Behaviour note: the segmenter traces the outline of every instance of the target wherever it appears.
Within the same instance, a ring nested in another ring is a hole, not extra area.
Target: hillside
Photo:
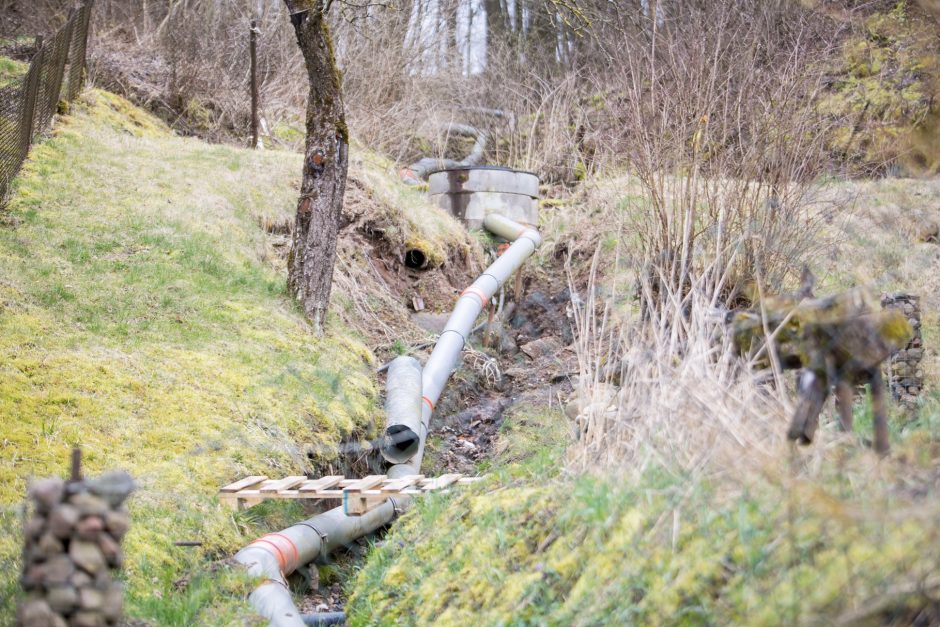
[[[375,365],[398,352],[426,353],[435,322],[482,265],[487,242],[429,205],[422,192],[399,184],[392,163],[354,145],[328,337],[316,340],[285,290],[284,267],[302,157],[289,152],[245,150],[176,137],[158,120],[106,91],[90,91],[32,152],[8,207],[0,213],[0,616],[0,625],[12,622],[17,584],[21,500],[29,477],[65,473],[70,446],[81,443],[89,475],[109,468],[128,468],[141,486],[130,502],[134,525],[126,543],[129,620],[140,625],[231,625],[256,621],[244,600],[252,584],[225,560],[261,532],[283,528],[307,514],[300,505],[265,505],[233,515],[213,496],[220,485],[247,474],[364,473],[367,455],[339,456],[341,441],[360,454],[383,420]],[[856,435],[840,436],[828,419],[814,447],[792,451],[781,442],[785,423],[772,423],[771,445],[757,464],[716,468],[705,446],[701,465],[688,468],[654,450],[642,462],[609,472],[602,464],[580,473],[587,450],[558,402],[574,405],[583,389],[569,364],[584,345],[571,312],[583,295],[620,294],[613,302],[628,317],[636,313],[632,291],[638,272],[624,228],[644,199],[635,177],[606,174],[542,205],[543,247],[526,271],[526,295],[504,336],[516,335],[504,351],[476,348],[442,400],[429,442],[428,474],[453,470],[490,475],[483,484],[465,492],[423,499],[374,546],[345,585],[352,624],[777,624],[781,623],[932,624],[940,620],[940,530],[940,393],[937,245],[924,230],[940,220],[940,186],[936,180],[820,181],[820,240],[811,260],[823,293],[866,284],[876,292],[906,290],[924,295],[927,389],[914,415],[891,409],[893,456],[881,461],[865,446],[872,415],[864,398],[856,403]],[[558,354],[533,358],[514,343],[544,337],[557,341]],[[405,268],[405,251],[418,249],[429,260],[427,271]],[[712,407],[692,409],[688,420],[728,418]],[[667,403],[654,408],[672,422],[687,418]],[[590,280],[594,251],[608,252]],[[468,441],[480,451],[471,456],[454,452]],[[676,390],[690,384],[676,365]],[[176,540],[202,542],[195,548],[175,547]],[[506,379],[488,381],[495,363]],[[410,313],[418,296],[429,311]],[[728,452],[713,442],[718,461]],[[337,578],[328,566],[320,579]]]
[[[647,378],[606,396],[604,380],[575,385],[609,422],[625,425],[592,443],[579,440],[574,416],[544,405],[517,406],[508,415],[495,448],[491,480],[471,494],[423,501],[397,524],[349,587],[351,624],[605,625],[793,624],[932,625],[940,623],[940,411],[940,361],[935,344],[940,337],[939,250],[932,230],[940,221],[940,185],[937,180],[885,179],[876,181],[820,181],[813,193],[822,216],[811,264],[824,294],[864,285],[875,293],[907,291],[923,296],[926,390],[913,413],[893,405],[889,418],[893,455],[881,461],[866,445],[871,433],[871,409],[865,394],[854,404],[855,432],[847,437],[837,430],[832,403],[827,404],[817,443],[796,449],[782,439],[790,415],[729,404],[726,382],[709,379],[716,357],[700,361],[680,354],[661,364],[647,352],[634,358],[653,362]],[[639,275],[628,254],[637,244],[611,226],[629,224],[643,191],[632,176],[590,181],[564,207],[543,213],[543,226],[551,246],[571,245],[571,255],[603,249],[595,292],[615,294],[595,306],[636,316],[630,293]],[[591,334],[574,343],[589,360],[595,357]],[[634,406],[621,393],[656,388]],[[611,462],[604,457],[621,451],[624,459]],[[600,366],[608,355],[600,345]]]
[[[60,119],[51,138],[34,147],[8,206],[0,215],[0,479],[0,625],[11,622],[16,599],[21,503],[29,477],[64,473],[72,444],[82,444],[87,474],[126,467],[140,484],[130,506],[135,524],[127,540],[128,612],[133,619],[161,625],[228,624],[244,611],[244,583],[219,563],[255,536],[299,518],[301,507],[266,507],[234,515],[213,497],[219,486],[249,474],[288,475],[346,464],[336,453],[339,441],[374,437],[377,417],[374,358],[362,335],[343,324],[344,302],[356,302],[354,294],[340,295],[330,335],[316,340],[286,291],[281,254],[284,242],[269,233],[293,214],[301,157],[290,152],[250,151],[175,137],[156,119],[110,93],[91,90],[69,116]],[[426,243],[430,255],[447,255],[453,221],[428,221],[427,231],[411,227],[398,208],[379,204],[382,167],[360,164],[360,213],[398,226],[394,237]],[[202,541],[201,549],[174,547],[173,541]]]

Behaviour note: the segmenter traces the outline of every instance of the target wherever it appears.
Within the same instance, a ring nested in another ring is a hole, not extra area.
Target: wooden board
[[[220,489],[219,499],[238,510],[253,506],[267,499],[342,499],[347,515],[361,515],[370,511],[392,497],[421,495],[433,491],[444,491],[455,485],[467,485],[481,479],[477,477],[465,477],[460,474],[449,474],[436,478],[428,478],[423,475],[411,475],[390,480],[386,475],[372,475],[359,479],[348,479],[342,476],[331,475],[316,479],[310,479],[305,476],[290,476],[283,479],[271,480],[261,475],[248,477],[227,485]]]

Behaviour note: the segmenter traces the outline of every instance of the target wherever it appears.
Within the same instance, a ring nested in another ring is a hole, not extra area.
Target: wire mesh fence
[[[27,70],[21,74],[0,75],[0,204],[6,200],[12,180],[19,170],[35,137],[47,130],[62,101],[73,101],[80,92],[85,76],[88,35],[93,0],[86,0],[81,6],[72,10],[65,25],[47,41],[38,36]]]

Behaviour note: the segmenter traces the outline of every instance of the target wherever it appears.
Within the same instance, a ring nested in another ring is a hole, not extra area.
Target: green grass
[[[0,489],[0,625],[12,622],[19,557],[19,510],[29,477],[65,474],[70,446],[81,444],[88,474],[111,468],[128,468],[141,485],[130,504],[134,525],[126,541],[129,617],[155,625],[227,624],[246,614],[242,581],[228,569],[209,567],[264,530],[289,524],[302,514],[295,506],[270,507],[232,516],[213,496],[220,485],[248,474],[286,475],[310,468],[306,451],[323,451],[347,434],[371,435],[376,409],[370,352],[334,321],[330,336],[317,340],[285,290],[285,278],[261,261],[265,235],[257,225],[258,215],[292,215],[301,157],[293,153],[247,151],[174,137],[162,124],[113,95],[91,91],[58,126],[50,140],[34,147],[6,210],[0,213]],[[172,546],[175,540],[200,540],[202,548],[183,549]]]
[[[24,76],[28,72],[29,65],[0,55],[0,87],[4,87]]]
[[[798,455],[790,472],[787,461],[763,474],[729,481],[695,480],[665,470],[648,472],[639,482],[624,484],[593,476],[570,477],[558,471],[563,462],[563,415],[529,412],[512,416],[506,424],[490,481],[456,496],[438,495],[420,500],[373,552],[352,586],[348,612],[354,625],[617,625],[831,624],[856,612],[867,615],[852,624],[906,623],[926,601],[918,592],[899,594],[895,591],[940,573],[940,532],[934,524],[940,512],[933,482],[940,454],[940,398],[924,407],[919,421],[898,432],[897,451],[892,460],[878,464],[870,452],[849,442],[832,453],[809,481]]]

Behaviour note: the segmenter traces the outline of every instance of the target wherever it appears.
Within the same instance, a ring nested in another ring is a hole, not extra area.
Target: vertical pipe
[[[387,423],[382,450],[384,458],[392,463],[401,463],[407,461],[417,452],[421,422],[422,390],[422,370],[418,361],[412,357],[400,356],[391,362],[388,371],[386,387],[386,407]]]

